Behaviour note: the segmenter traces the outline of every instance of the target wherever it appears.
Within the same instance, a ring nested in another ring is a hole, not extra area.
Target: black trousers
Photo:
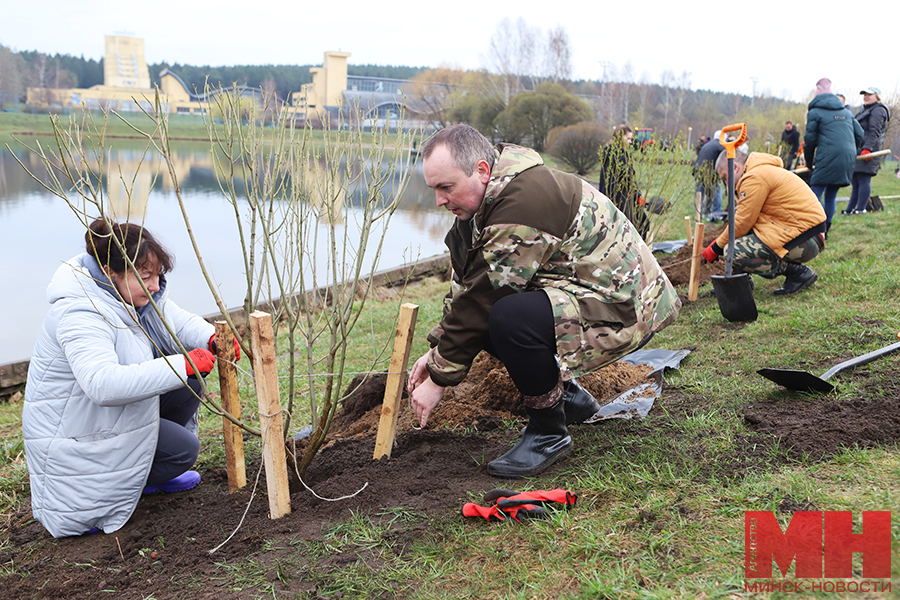
[[[486,350],[503,362],[512,380],[522,394],[528,396],[540,396],[552,390],[560,380],[552,306],[548,297],[543,291],[531,291],[507,295],[493,305],[489,318],[490,342]]]
[[[199,455],[200,444],[198,438],[185,427],[199,408],[200,381],[188,378],[188,386],[160,395],[160,416],[158,441],[151,470],[145,485],[158,485],[179,476],[191,468]]]

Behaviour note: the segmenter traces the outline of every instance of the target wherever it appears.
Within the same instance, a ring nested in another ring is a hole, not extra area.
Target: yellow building
[[[325,51],[322,67],[310,67],[313,82],[302,86],[300,91],[289,94],[288,116],[301,123],[309,119],[313,122],[322,122],[328,114],[333,118],[346,109],[352,107],[362,107],[367,120],[375,122],[396,118],[405,102],[407,80],[348,76],[348,60],[350,52]],[[84,89],[27,88],[27,103],[31,105],[70,108],[105,109],[125,112],[143,110],[152,111],[157,88],[152,85],[145,57],[143,39],[123,36],[105,36],[104,83]],[[164,113],[205,114],[211,99],[201,90],[191,90],[178,75],[165,68],[160,74],[160,98]],[[243,95],[254,99],[257,105],[261,105],[263,94],[258,88],[244,88]],[[355,114],[354,110],[344,114]]]

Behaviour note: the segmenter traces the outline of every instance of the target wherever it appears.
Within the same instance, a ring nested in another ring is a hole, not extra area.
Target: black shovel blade
[[[809,392],[829,393],[834,390],[834,386],[821,378],[804,371],[795,370],[763,368],[757,371],[762,376],[790,390]]]
[[[757,320],[758,313],[753,294],[752,282],[749,273],[740,273],[742,274],[728,276],[712,275],[711,280],[720,310],[724,318],[732,322],[739,321],[744,322]]]

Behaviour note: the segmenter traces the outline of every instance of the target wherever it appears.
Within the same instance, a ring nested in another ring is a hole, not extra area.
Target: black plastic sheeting
[[[666,368],[677,369],[682,361],[692,350],[686,349],[675,351],[655,349],[653,350],[640,350],[627,355],[619,360],[634,365],[645,364],[650,366],[654,369],[648,374],[646,381],[624,392],[605,405],[592,417],[584,423],[595,423],[603,420],[615,418],[630,419],[636,417],[644,418],[652,408],[655,401],[661,393],[663,382],[663,373]]]

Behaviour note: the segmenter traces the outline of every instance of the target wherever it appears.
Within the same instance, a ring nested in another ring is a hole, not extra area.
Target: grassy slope
[[[296,552],[352,552],[363,546],[380,560],[361,561],[321,577],[319,593],[343,592],[345,598],[371,598],[385,592],[408,598],[681,598],[738,597],[743,579],[743,511],[772,510],[785,498],[830,510],[870,510],[890,510],[900,495],[900,455],[896,446],[872,450],[849,450],[825,462],[768,468],[764,462],[747,467],[744,479],[730,482],[718,468],[747,439],[740,408],[750,401],[781,393],[754,372],[762,366],[795,367],[819,372],[822,361],[864,353],[892,342],[900,328],[900,226],[900,199],[885,201],[885,213],[836,220],[827,250],[811,264],[821,278],[811,290],[793,297],[775,299],[771,293],[778,283],[756,280],[755,298],[761,314],[757,322],[736,327],[724,321],[706,285],[698,301],[684,308],[678,321],[654,339],[654,348],[696,347],[679,370],[669,372],[660,404],[647,419],[576,428],[577,457],[561,464],[552,481],[541,481],[541,487],[563,486],[580,494],[578,507],[546,521],[519,526],[488,526],[449,514],[423,523],[430,539],[399,552],[379,534],[381,526],[357,516],[334,528],[327,547],[301,546]],[[1,406],[0,512],[7,513],[28,498],[27,480],[19,428],[20,403]],[[350,369],[367,369],[373,338],[382,341],[392,334],[399,302],[394,297],[374,304],[359,333],[370,331],[374,337],[355,341],[360,353]],[[421,305],[413,357],[424,349],[423,335],[438,316],[444,285],[431,281],[409,290],[404,299]],[[273,597],[272,584],[254,574],[254,559],[249,557],[244,567],[233,563],[221,574],[256,597]],[[216,436],[219,419],[208,418],[201,462],[222,465],[221,441]],[[875,180],[874,192],[883,195],[900,194],[900,183],[889,164]],[[900,364],[899,357],[887,357],[864,368],[869,378],[892,375]],[[895,583],[900,565],[898,516],[894,511],[893,556]],[[834,396],[837,400],[856,396],[859,384],[847,380]],[[777,449],[763,449],[765,456],[775,460]],[[398,517],[419,521],[423,517],[398,513]],[[251,442],[246,450],[251,457],[258,447]]]

